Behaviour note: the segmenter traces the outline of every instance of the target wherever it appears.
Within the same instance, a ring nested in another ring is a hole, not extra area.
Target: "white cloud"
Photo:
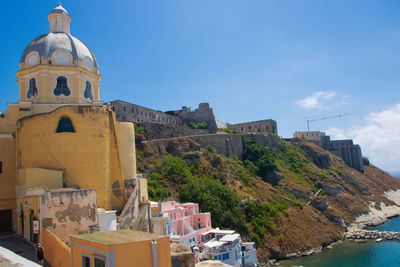
[[[369,157],[372,163],[386,170],[395,171],[400,170],[400,102],[394,106],[382,111],[370,113],[365,119],[366,125],[354,127],[350,129],[344,130],[336,128],[331,128],[325,131],[331,136],[332,139],[353,139],[355,143],[360,144],[363,155]]]
[[[334,98],[335,98],[336,94],[335,92],[327,91],[318,91],[320,92],[316,92],[310,96],[303,99],[297,101],[296,104],[300,106],[301,107],[309,109],[316,108],[320,108],[329,109],[330,107],[329,102]]]

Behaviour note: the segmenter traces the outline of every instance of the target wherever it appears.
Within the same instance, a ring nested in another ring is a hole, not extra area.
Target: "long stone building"
[[[277,134],[277,122],[271,119],[266,119],[268,120],[261,120],[257,121],[249,122],[234,124],[227,124],[227,127],[232,130],[239,132],[247,133],[266,134]]]

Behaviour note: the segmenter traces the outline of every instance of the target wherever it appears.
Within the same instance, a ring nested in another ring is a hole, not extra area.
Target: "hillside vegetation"
[[[311,143],[305,141],[287,142],[274,136],[276,145],[272,148],[258,144],[253,140],[246,141],[242,159],[225,157],[218,154],[214,147],[201,148],[195,140],[188,138],[171,138],[167,143],[147,142],[139,144],[137,149],[138,169],[148,177],[148,189],[150,200],[162,200],[173,199],[184,202],[198,202],[202,212],[211,212],[213,227],[234,228],[247,240],[251,240],[257,243],[260,258],[285,258],[287,254],[327,244],[340,238],[345,229],[346,224],[350,224],[357,215],[367,212],[370,201],[383,202],[388,205],[393,203],[381,195],[385,191],[400,187],[400,182],[381,170],[372,166],[366,166],[364,175],[349,167],[339,158]],[[319,191],[318,197],[314,195]]]

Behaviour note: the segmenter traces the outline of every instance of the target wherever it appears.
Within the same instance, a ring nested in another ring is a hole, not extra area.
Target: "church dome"
[[[41,64],[60,65],[79,65],[83,64],[87,69],[99,68],[95,57],[89,48],[80,40],[67,33],[61,32],[48,33],[50,34],[40,36],[34,39],[25,49],[21,58],[20,63],[24,63],[30,66]]]
[[[70,34],[69,29],[71,19],[70,18],[67,11],[60,4],[47,16],[50,24],[50,33],[38,37],[31,41],[24,51],[20,61],[23,69],[39,65],[52,65],[75,66],[80,66],[84,67],[90,71],[94,72],[98,72],[98,65],[95,56],[87,46],[81,41]]]

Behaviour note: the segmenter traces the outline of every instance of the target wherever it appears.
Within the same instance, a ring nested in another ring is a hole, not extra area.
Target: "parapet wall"
[[[272,149],[279,149],[280,145],[275,136],[259,134],[247,134],[243,135],[239,134],[209,134],[207,135],[189,136],[187,137],[197,142],[200,146],[196,150],[202,148],[207,148],[208,146],[212,146],[216,148],[217,152],[222,155],[229,158],[236,157],[242,159],[245,144],[248,139],[252,139],[261,145],[265,145]],[[163,155],[167,153],[166,148],[168,148],[170,143],[174,143],[182,139],[179,138],[172,138],[168,139],[154,140],[147,142]]]

